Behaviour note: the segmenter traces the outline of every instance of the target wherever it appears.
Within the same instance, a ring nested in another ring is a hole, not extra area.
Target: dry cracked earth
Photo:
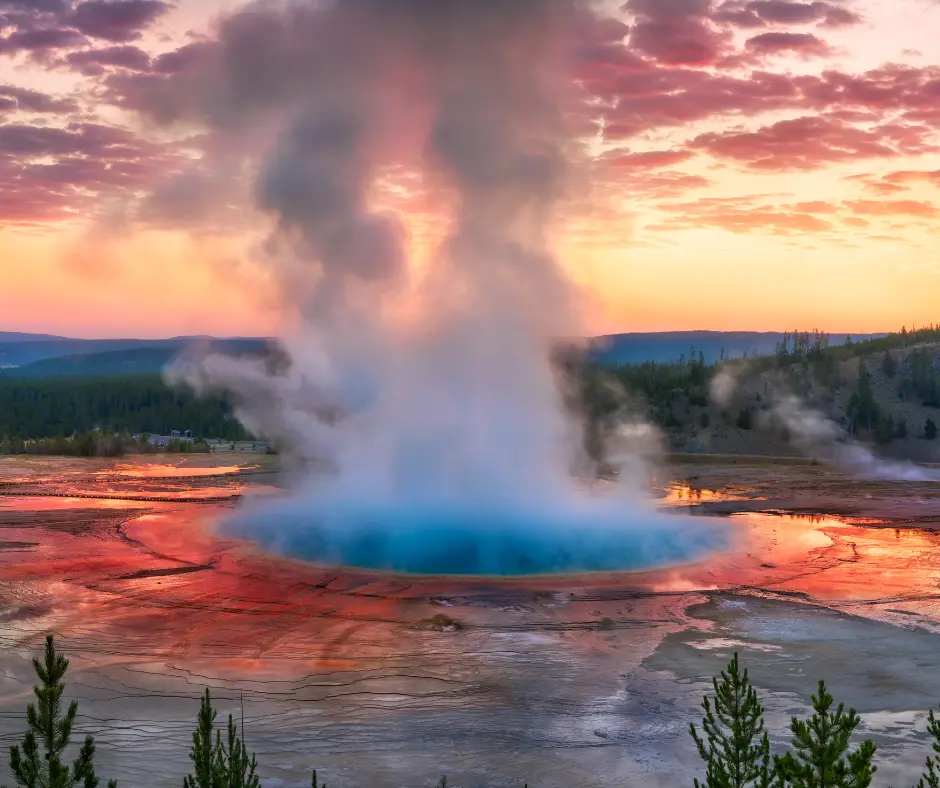
[[[764,700],[775,745],[784,745],[789,715],[805,712],[817,679],[825,678],[836,697],[861,712],[864,732],[881,747],[876,785],[913,784],[927,751],[924,717],[940,700],[940,483],[865,482],[819,466],[728,459],[673,464],[660,503],[696,516],[726,517],[734,537],[732,547],[695,564],[623,574],[483,580],[389,575],[303,563],[261,553],[250,544],[221,536],[213,525],[247,494],[276,494],[277,473],[269,457],[223,466],[210,457],[147,462],[0,459],[0,738],[5,746],[20,740],[33,677],[29,660],[52,630],[71,659],[67,693],[81,702],[76,730],[95,734],[101,773],[129,785],[178,786],[189,765],[187,755],[200,695],[209,686],[222,714],[241,715],[266,786],[308,785],[311,767],[331,786],[433,785],[443,773],[458,786],[670,786],[689,785],[699,766],[688,731],[712,676],[738,650]]]

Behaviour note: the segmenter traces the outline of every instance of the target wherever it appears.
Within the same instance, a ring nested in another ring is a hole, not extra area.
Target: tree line
[[[763,366],[785,366],[810,361],[821,361],[829,359],[838,362],[861,356],[877,356],[887,351],[903,349],[924,343],[940,342],[940,327],[931,326],[909,329],[903,326],[899,331],[855,342],[850,335],[843,344],[831,345],[830,334],[816,330],[787,332],[772,356],[763,357],[757,360]]]
[[[690,725],[690,733],[704,767],[704,779],[693,778],[694,788],[868,788],[877,769],[875,758],[877,748],[870,739],[852,743],[861,719],[855,710],[836,703],[822,679],[811,698],[812,714],[805,718],[791,717],[789,749],[774,753],[764,725],[764,707],[736,653],[728,665],[712,681],[714,696],[704,696],[702,726]],[[101,783],[94,766],[96,747],[92,736],[86,736],[76,758],[70,763],[64,759],[77,715],[78,703],[73,699],[64,712],[62,707],[63,679],[70,662],[56,650],[53,635],[46,636],[43,658],[33,658],[33,666],[39,683],[33,688],[37,704],[29,703],[26,714],[27,730],[20,745],[11,746],[9,764],[15,783],[23,788],[95,788]],[[256,755],[250,756],[231,713],[224,731],[216,726],[217,714],[207,687],[201,701],[189,755],[193,771],[183,779],[183,788],[261,788]],[[931,709],[928,715],[928,732],[932,739],[932,755],[928,755],[916,788],[940,787],[940,721]],[[323,788],[314,769],[311,775],[311,788]],[[440,779],[439,788],[447,788],[446,776]],[[108,780],[107,788],[117,788],[116,780]]]
[[[706,407],[709,403],[709,385],[719,365],[706,363],[704,355],[692,347],[688,359],[683,355],[678,363],[649,362],[611,367],[603,367],[597,364],[573,361],[567,365],[566,372],[577,383],[571,407],[584,414],[589,433],[602,432],[605,421],[616,416],[628,403],[646,409],[648,418],[666,428],[681,426],[675,407],[680,400],[691,406]]]
[[[168,387],[157,374],[80,378],[0,379],[0,440],[10,447],[33,441],[37,452],[79,453],[91,438],[74,439],[97,430],[115,435],[168,434],[172,429],[191,430],[191,434],[233,442],[252,438],[232,415],[231,400],[226,396],[196,397],[192,392]],[[866,359],[881,359],[882,373],[895,384],[898,398],[918,401],[929,407],[940,408],[940,379],[928,349],[916,345],[940,339],[940,328],[931,327],[912,330],[907,329],[879,338],[833,346],[824,331],[786,333],[774,355],[748,360],[749,367],[754,373],[776,368],[792,374],[801,370],[832,391],[844,385],[838,364],[856,356],[866,374],[860,374],[847,416],[850,432],[868,431],[880,442],[920,432],[919,425],[907,425],[878,410],[871,387]],[[724,362],[722,357],[709,363],[702,352],[692,347],[675,363],[650,362],[606,368],[583,359],[565,358],[561,361],[575,385],[571,404],[586,416],[590,433],[602,433],[604,421],[618,414],[631,399],[654,422],[667,429],[680,427],[693,416],[703,428],[709,427],[709,413],[692,414],[691,408],[707,408],[711,381]],[[726,424],[751,429],[754,403],[747,403],[735,413],[721,413]],[[929,418],[922,428],[925,438],[936,437],[936,421]]]
[[[66,437],[60,434],[54,438],[43,438],[26,440],[18,438],[0,438],[0,455],[42,455],[92,457],[121,457],[127,454],[183,453],[210,453],[210,447],[204,438],[198,437],[192,441],[171,437],[163,447],[152,444],[147,433],[137,436],[110,432],[106,430],[91,430]]]
[[[876,339],[832,345],[828,334],[818,331],[785,333],[774,354],[746,360],[748,377],[776,370],[799,396],[807,395],[810,381],[832,393],[847,385],[840,367],[847,359],[858,359],[858,375],[848,403],[845,424],[850,433],[865,433],[881,444],[912,436],[935,440],[938,430],[936,419],[927,417],[922,425],[910,425],[878,405],[874,393],[870,368],[878,365],[898,399],[940,409],[940,377],[929,348],[921,346],[927,342],[940,342],[940,328],[932,327],[911,330],[905,329]],[[691,409],[708,407],[711,382],[726,360],[709,363],[694,347],[677,362],[632,364],[612,367],[573,362],[568,367],[577,383],[578,395],[591,432],[603,432],[603,424],[631,401],[653,422],[666,429],[682,427],[694,419],[697,427],[708,428],[712,417],[706,410],[696,414]],[[734,411],[723,410],[720,415],[725,424],[747,431],[754,426],[755,408],[769,408],[769,400],[757,393],[753,402],[739,403]]]
[[[896,419],[876,403],[871,380],[872,376],[864,359],[859,358],[856,386],[848,401],[847,416],[850,432],[870,431],[877,442],[884,444],[896,439],[906,439],[910,433],[906,419],[900,417]],[[902,379],[897,388],[897,395],[902,401],[917,396],[925,407],[940,408],[940,402],[937,398],[938,383],[931,356],[924,347],[914,350],[904,358],[904,363],[911,368],[911,377]],[[881,364],[882,371],[889,380],[898,374],[899,362],[886,349]],[[928,415],[923,423],[923,437],[928,440],[935,440],[938,434],[937,423]]]
[[[169,434],[171,430],[190,430],[192,434],[230,441],[244,440],[249,437],[238,421],[232,417],[231,405],[227,398],[216,396],[200,398],[188,391],[171,388],[157,375],[88,378],[16,379],[0,381],[0,439],[25,441],[29,440],[67,438],[97,429],[120,435]]]

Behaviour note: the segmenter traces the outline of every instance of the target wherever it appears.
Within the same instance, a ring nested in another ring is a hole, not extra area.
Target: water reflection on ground
[[[216,465],[202,466],[188,462],[186,457],[175,464],[150,462],[124,463],[116,463],[112,468],[98,471],[99,476],[123,476],[146,479],[179,478],[209,476],[222,476],[243,473],[253,470],[257,470],[262,467],[256,464],[234,465]]]
[[[699,503],[713,501],[729,501],[754,500],[753,496],[749,495],[745,489],[727,488],[716,490],[699,487],[683,482],[673,482],[665,485],[660,489],[661,497],[659,501],[664,506],[686,506]]]
[[[211,685],[225,713],[244,696],[246,725],[266,775],[289,785],[309,784],[308,766],[317,766],[333,785],[433,783],[442,771],[463,777],[459,782],[498,785],[542,783],[686,785],[698,764],[687,733],[710,674],[737,649],[751,664],[774,726],[802,707],[818,676],[831,678],[844,699],[864,710],[869,731],[885,749],[880,776],[897,783],[914,776],[925,754],[912,746],[909,725],[939,698],[940,555],[940,485],[862,483],[823,468],[707,464],[677,468],[659,503],[704,524],[713,516],[729,517],[735,538],[730,548],[698,562],[640,572],[488,580],[407,576],[352,570],[278,558],[218,532],[216,523],[248,494],[277,494],[272,460],[263,457],[239,466],[192,461],[0,463],[0,737],[9,738],[22,727],[17,711],[29,700],[30,656],[47,630],[58,631],[73,660],[73,689],[82,701],[82,723],[98,735],[102,770],[135,783],[146,768],[159,786],[179,783],[202,686]],[[146,748],[137,747],[141,726],[154,733]],[[368,763],[360,755],[363,741],[370,744]]]

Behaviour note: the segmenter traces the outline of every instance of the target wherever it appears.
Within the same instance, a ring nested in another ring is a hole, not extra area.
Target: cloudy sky
[[[582,161],[579,181],[554,227],[555,247],[565,267],[590,296],[589,329],[596,333],[631,330],[820,328],[833,331],[881,331],[940,318],[940,1],[930,0],[630,0],[606,5],[604,16],[576,31]],[[0,329],[90,336],[270,333],[284,327],[264,261],[268,219],[252,205],[259,152],[272,143],[263,121],[246,130],[240,117],[214,118],[212,130],[184,108],[186,91],[204,86],[220,34],[242,46],[246,84],[256,79],[266,99],[279,89],[264,80],[274,58],[284,57],[270,13],[225,23],[243,4],[230,0],[0,0]],[[393,167],[376,181],[375,201],[402,215],[417,263],[429,257],[446,218],[418,172]]]

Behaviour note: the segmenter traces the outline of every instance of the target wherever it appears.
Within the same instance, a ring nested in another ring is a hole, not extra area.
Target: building
[[[160,447],[164,447],[168,445],[170,441],[176,440],[188,443],[193,443],[194,439],[189,436],[189,430],[187,435],[181,435],[179,430],[174,430],[168,435],[152,435],[148,437],[148,443],[153,446]]]

